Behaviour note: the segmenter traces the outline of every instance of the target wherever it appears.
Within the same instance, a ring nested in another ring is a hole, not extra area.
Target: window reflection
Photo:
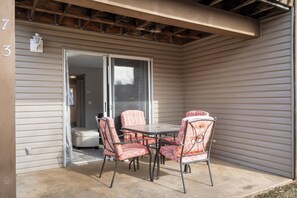
[[[115,66],[114,73],[115,85],[134,85],[134,68],[132,67],[119,66]]]

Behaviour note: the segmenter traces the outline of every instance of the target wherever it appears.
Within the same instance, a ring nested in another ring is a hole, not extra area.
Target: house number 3
[[[12,52],[10,48],[12,46],[8,45],[4,45],[2,46],[3,48],[3,56],[7,57],[10,56]],[[8,19],[2,19],[2,31],[5,31],[7,28],[10,20]]]
[[[7,57],[11,55],[11,52],[10,45],[3,45],[4,53],[3,51],[3,56]]]

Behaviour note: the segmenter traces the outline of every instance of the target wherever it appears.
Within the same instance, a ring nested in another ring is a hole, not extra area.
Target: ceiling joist
[[[34,16],[35,12],[38,2],[38,0],[33,0],[33,2],[30,16],[30,20],[34,21],[32,20],[34,20]]]
[[[67,5],[64,5],[64,10],[62,14],[63,15],[60,15],[58,22],[58,24],[61,24],[65,16],[71,7],[73,5],[69,4],[65,4]]]
[[[74,4],[78,6],[83,6],[103,11],[144,20],[148,20],[153,22],[175,26],[190,29],[228,36],[233,36],[243,38],[254,38],[260,35],[260,28],[259,21],[246,17],[236,15],[232,13],[210,8],[210,7],[195,3],[192,3],[188,1],[172,0],[168,1],[150,0],[131,0],[127,1],[117,0],[110,1],[102,0],[87,0],[83,1],[77,0],[55,0],[64,3]],[[215,18],[218,20],[213,20]]]
[[[16,18],[24,20],[57,25],[73,28],[131,37],[161,42],[177,44],[183,44],[215,34],[225,35],[246,38],[252,38],[258,36],[259,24],[258,19],[268,17],[285,12],[288,8],[284,9],[285,4],[278,4],[276,0],[209,0],[189,0],[185,1],[175,0],[166,0],[162,1],[156,0],[129,0],[125,1],[119,0],[113,0],[111,1],[103,0],[15,0],[16,10]]]

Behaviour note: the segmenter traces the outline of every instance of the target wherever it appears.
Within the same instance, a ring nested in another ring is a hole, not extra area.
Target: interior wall
[[[97,129],[97,124],[95,121],[95,116],[99,115],[97,114],[101,112],[103,112],[103,69],[101,68],[76,67],[71,67],[71,65],[69,65],[69,74],[72,75],[80,75],[84,74],[85,76],[85,120],[86,126],[84,126],[88,129]]]
[[[27,172],[54,168],[62,166],[63,162],[63,96],[63,80],[64,70],[63,49],[89,51],[114,54],[145,57],[153,59],[153,116],[154,122],[174,123],[179,124],[184,110],[184,101],[181,88],[181,66],[182,62],[180,46],[172,45],[118,36],[114,36],[87,31],[64,28],[57,26],[53,26],[17,21],[16,26],[16,157],[16,163],[17,173]],[[44,53],[33,53],[29,51],[29,39],[37,32],[44,38]],[[26,148],[30,150],[30,154],[26,154]]]
[[[244,40],[219,36],[209,37],[198,42],[187,45],[183,48],[183,86],[185,98],[185,110],[200,109],[208,111],[212,116],[216,116],[218,120],[214,138],[216,141],[213,145],[213,157],[222,159],[269,172],[292,178],[294,165],[293,152],[294,145],[293,140],[294,134],[292,118],[294,114],[293,110],[292,85],[293,80],[292,61],[293,50],[292,46],[293,40],[291,14],[287,14],[261,21],[262,34],[260,38],[249,40]]]

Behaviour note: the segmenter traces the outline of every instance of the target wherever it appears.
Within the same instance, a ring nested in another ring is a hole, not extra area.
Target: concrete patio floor
[[[187,190],[187,194],[183,194],[182,189],[182,184],[179,169],[179,165],[175,162],[167,160],[165,165],[161,165],[160,178],[153,182],[149,181],[147,157],[140,160],[140,169],[135,172],[128,169],[128,162],[122,162],[118,164],[118,171],[116,175],[114,185],[112,189],[108,187],[111,181],[114,165],[114,161],[106,161],[105,169],[101,178],[98,178],[99,170],[102,164],[102,161],[79,165],[73,165],[66,168],[62,168],[25,174],[21,174],[17,176],[17,198],[74,198],[131,197],[201,197],[205,198],[220,197],[236,198],[249,196],[272,187],[290,182],[290,179],[285,178],[261,172],[241,166],[214,159],[212,160],[211,165],[214,183],[214,187],[210,187],[210,181],[206,164],[200,163],[191,165],[192,169],[192,173],[185,175],[185,181]]]

